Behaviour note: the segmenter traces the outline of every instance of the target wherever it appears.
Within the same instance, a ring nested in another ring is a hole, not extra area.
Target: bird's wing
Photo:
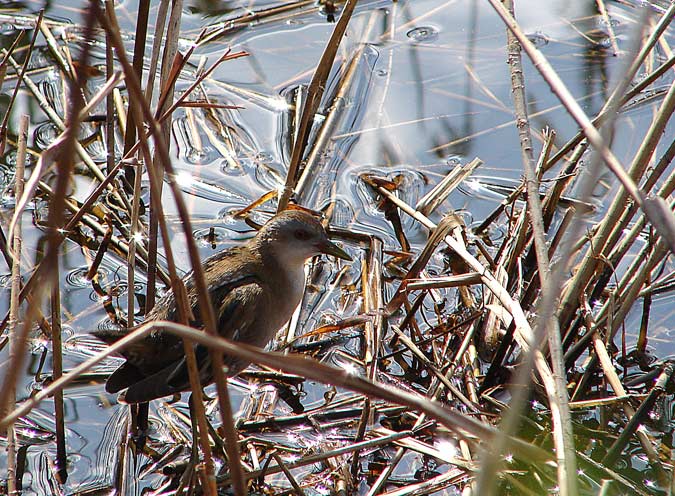
[[[207,258],[204,262],[206,282],[213,306],[217,313],[229,292],[258,282],[255,272],[237,261],[246,259],[243,247],[236,247]],[[145,338],[131,343],[118,353],[132,362],[141,374],[149,376],[173,363],[182,355],[182,340],[177,336],[157,330]],[[159,320],[178,321],[178,315],[175,294],[171,291],[160,299],[146,318],[146,322]],[[188,323],[194,327],[202,327],[197,291],[192,273],[184,277],[185,288],[188,294],[188,301],[195,319]],[[108,344],[112,344],[130,333],[135,327],[130,328],[118,328],[92,331],[91,334]],[[132,381],[134,374],[122,373],[119,380],[128,377],[127,381]]]
[[[203,263],[206,287],[211,297],[212,305],[217,314],[220,307],[230,292],[252,285],[257,285],[259,281],[255,264],[251,262],[246,247],[235,247],[207,258]],[[199,295],[192,272],[184,278],[189,303],[195,319],[191,324],[199,324],[202,320],[199,310]],[[164,305],[173,311],[165,315],[157,315],[157,318],[165,318],[173,321],[177,320],[175,300],[172,300],[170,305]]]
[[[250,332],[256,331],[251,328],[256,318],[261,310],[263,296],[263,290],[260,284],[253,282],[248,284],[232,289],[225,294],[213,298],[214,307],[217,317],[217,330],[219,335],[228,339],[235,340],[242,340],[246,341],[246,335]]]
[[[218,304],[217,295],[213,295],[215,308],[217,316],[217,330],[219,335],[231,340],[241,340],[248,342],[256,331],[254,324],[260,310],[263,293],[262,287],[256,283],[250,283],[227,291],[222,297],[222,302]],[[172,391],[186,390],[189,386],[189,381],[186,358],[182,358],[176,365],[166,379],[169,387]],[[201,382],[206,384],[212,381],[213,377],[208,349],[201,345],[196,345],[195,350]],[[224,363],[228,368],[228,375],[235,375],[249,363],[224,354]]]

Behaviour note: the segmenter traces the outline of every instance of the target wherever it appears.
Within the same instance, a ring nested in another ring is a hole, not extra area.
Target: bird
[[[246,243],[220,252],[202,261],[204,277],[216,316],[217,331],[220,336],[238,342],[264,348],[291,316],[302,299],[305,282],[304,263],[317,255],[325,254],[346,260],[352,259],[342,248],[330,241],[326,231],[318,219],[307,211],[292,209],[276,214]],[[186,361],[182,339],[160,329],[154,331],[145,338],[127,346],[119,353],[127,360],[107,378],[105,389],[109,394],[123,391],[119,401],[131,404],[145,402],[190,390]],[[178,321],[178,310],[175,295],[170,290],[147,315],[144,322],[160,320]],[[204,329],[199,313],[197,289],[191,271],[183,279],[191,309],[190,326]],[[195,349],[202,387],[213,382],[208,348],[196,344]],[[91,334],[110,345],[125,336],[135,328],[98,329]],[[223,358],[227,376],[234,376],[250,364],[246,361],[224,354]]]

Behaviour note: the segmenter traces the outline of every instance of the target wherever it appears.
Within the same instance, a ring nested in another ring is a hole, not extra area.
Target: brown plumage
[[[329,240],[323,226],[310,214],[295,209],[274,216],[253,238],[243,245],[219,253],[205,260],[203,265],[206,282],[216,316],[218,333],[226,338],[260,347],[264,347],[290,318],[301,299],[304,289],[304,263],[310,258],[323,253],[349,260],[349,256]],[[127,389],[123,399],[129,403],[142,402],[188,390],[189,385],[182,340],[168,333],[156,331],[143,340],[131,345],[120,353],[128,360],[111,375],[106,384],[106,391],[113,393]],[[174,294],[170,292],[160,300],[147,316],[146,321],[163,320],[176,321],[177,309]],[[213,381],[208,350],[200,344],[195,348],[203,386]],[[190,325],[202,328],[194,283],[191,272],[183,279],[194,318]],[[113,343],[131,331],[125,329],[96,331],[92,333],[104,342]],[[228,375],[233,376],[249,364],[224,354]]]

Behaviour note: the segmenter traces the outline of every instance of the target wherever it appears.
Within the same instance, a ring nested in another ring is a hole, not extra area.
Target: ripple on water
[[[33,133],[33,137],[35,145],[38,149],[43,150],[47,149],[55,140],[59,133],[58,129],[53,123],[49,122],[45,122],[36,126]]]
[[[111,297],[120,297],[127,294],[128,290],[128,283],[125,281],[121,282],[118,282],[108,287],[107,290]]]
[[[245,175],[246,171],[238,158],[230,157],[224,157],[218,161],[218,165],[219,169],[224,175],[232,177],[241,176]]]
[[[598,25],[602,27],[606,27],[609,26],[616,27],[618,26],[622,23],[619,19],[609,16],[609,19],[605,19],[604,17],[600,17],[598,20]]]
[[[0,276],[0,288],[3,289],[10,289],[11,287],[11,274],[3,274],[1,275]]]
[[[15,173],[16,161],[16,150],[13,149],[5,154],[5,156],[0,159],[0,201],[3,207],[8,208],[14,208],[16,203],[16,199],[13,192],[16,175]],[[33,161],[30,155],[28,154],[26,164],[27,168],[32,166]]]
[[[56,71],[51,71],[46,73],[44,78],[38,82],[38,87],[51,107],[58,115],[63,117],[65,113],[61,88],[62,82],[57,76]],[[48,52],[43,49],[37,51],[37,57],[32,59],[33,63],[40,67],[52,65],[52,59]]]
[[[120,260],[112,257],[105,257],[99,265],[97,269],[97,276],[102,285],[106,281],[119,281],[120,276],[126,276],[126,263],[120,263]],[[65,275],[65,284],[72,289],[79,289],[91,287],[91,282],[87,277],[90,267],[86,265],[72,269]],[[137,277],[144,280],[144,276],[137,272]]]
[[[0,22],[0,35],[5,36],[12,36],[18,31],[17,26],[11,23],[6,22],[2,22],[1,24]]]
[[[235,157],[223,158],[220,162],[220,171],[227,176],[241,176],[249,174],[256,175],[259,168],[269,169],[271,164],[275,161],[275,157],[271,152],[265,151],[261,151],[255,154],[247,153],[241,153]]]
[[[606,49],[611,47],[612,43],[611,39],[609,35],[605,35],[595,39],[595,43],[596,47]]]
[[[54,442],[54,434],[49,430],[40,428],[34,423],[27,424],[26,418],[23,418],[14,425],[15,433],[18,439],[31,444],[41,444]],[[31,385],[29,389],[34,390],[34,389]]]
[[[245,205],[235,206],[232,205],[220,210],[218,217],[222,222],[228,226],[226,229],[232,232],[243,233],[252,233],[256,231],[245,222],[244,218],[236,215]],[[246,216],[253,222],[262,225],[270,218],[270,214],[264,214],[257,210],[253,210]],[[268,213],[276,205],[272,205],[267,209]],[[228,238],[232,238],[231,233]]]
[[[185,161],[192,165],[198,166],[209,165],[213,164],[221,155],[211,143],[207,135],[199,132],[199,128],[204,124],[197,118],[191,119],[186,116],[182,116],[174,120],[173,124],[176,131],[176,138],[179,142]],[[197,114],[194,111],[193,115]]]
[[[79,267],[68,272],[65,277],[65,281],[68,286],[73,289],[80,289],[88,287],[92,284],[87,277],[87,275],[89,268],[85,266],[82,267]]]
[[[436,27],[432,26],[421,26],[412,29],[407,32],[406,36],[413,41],[419,43],[426,42],[430,42],[436,40],[440,31]]]
[[[331,225],[335,227],[341,227],[345,228],[351,225],[356,214],[354,210],[354,206],[350,203],[349,198],[343,195],[336,196],[333,206],[333,209],[331,217]],[[318,210],[322,211],[325,207],[322,205]],[[327,204],[330,199],[327,199],[326,205]]]
[[[243,203],[248,203],[247,197],[221,184],[214,180],[208,179],[206,177],[193,174],[191,170],[178,170],[176,176],[176,180],[180,188],[183,192],[197,197],[202,199],[226,203],[236,202]]]
[[[222,227],[212,227],[208,228],[198,229],[193,232],[193,236],[199,247],[210,247],[214,249],[219,245],[229,240],[230,238],[228,234],[229,230]]]

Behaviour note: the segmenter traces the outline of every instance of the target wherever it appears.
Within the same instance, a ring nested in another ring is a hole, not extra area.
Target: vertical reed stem
[[[11,285],[9,329],[10,349],[10,363],[15,363],[17,354],[23,352],[24,346],[19,345],[16,332],[19,316],[21,281],[21,269],[20,265],[22,245],[22,223],[20,218],[16,224],[13,239],[10,240],[13,259],[11,270]],[[27,115],[23,115],[20,120],[16,169],[15,174],[15,198],[19,199],[23,195],[24,183],[24,176],[29,118]],[[8,494],[17,494],[16,447],[16,435],[13,422],[7,427],[7,476]],[[0,417],[4,417],[7,412],[13,410],[16,405],[16,395],[15,382],[5,385],[8,389],[8,399],[5,404],[0,403]]]

